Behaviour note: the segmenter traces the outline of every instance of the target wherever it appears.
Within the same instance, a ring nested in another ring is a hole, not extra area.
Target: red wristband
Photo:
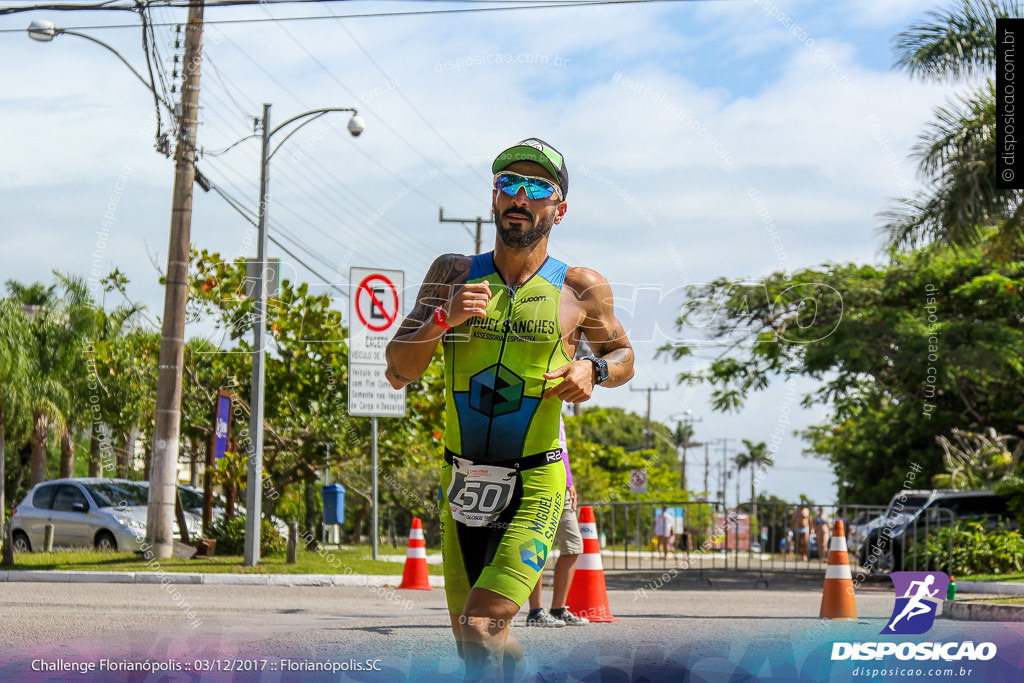
[[[453,329],[447,322],[442,306],[438,306],[434,309],[433,318],[436,323],[447,331]]]

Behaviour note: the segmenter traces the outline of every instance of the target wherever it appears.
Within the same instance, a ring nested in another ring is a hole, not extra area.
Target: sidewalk
[[[314,574],[251,574],[160,572],[147,571],[133,572],[34,570],[0,570],[0,583],[30,582],[41,583],[94,583],[202,585],[300,586],[396,586],[401,583],[402,575]],[[445,579],[440,576],[429,576],[429,582],[432,587],[443,588]]]

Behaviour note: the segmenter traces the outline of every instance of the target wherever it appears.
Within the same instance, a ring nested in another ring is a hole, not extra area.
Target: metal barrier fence
[[[843,519],[851,564],[878,573],[886,573],[901,566],[910,544],[922,541],[931,531],[953,524],[953,513],[947,509],[913,521],[896,537],[904,539],[890,544],[877,542],[884,536],[886,506],[869,505],[809,506],[810,522],[805,539],[807,547],[803,549],[794,516],[799,504],[777,503],[758,503],[754,511],[749,504],[742,504],[738,511],[726,509],[721,501],[693,502],[615,502],[586,503],[594,509],[602,551],[602,562],[605,569],[660,570],[671,568],[755,570],[776,572],[823,571],[826,566],[833,523]],[[655,536],[655,524],[664,507],[671,511],[673,537],[668,547],[659,544]],[[912,570],[917,568],[919,554],[909,555]],[[875,552],[874,546],[884,546]]]

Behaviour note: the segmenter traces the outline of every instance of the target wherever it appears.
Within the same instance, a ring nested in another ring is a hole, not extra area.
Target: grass
[[[1007,574],[999,574],[995,575],[989,574],[983,574],[957,577],[958,581],[1000,582],[1024,582],[1024,573],[1011,573]]]
[[[980,602],[998,604],[1020,605],[1024,605],[1024,597],[1000,597],[998,598],[973,598],[968,601],[971,602]]]
[[[314,551],[299,551],[296,564],[287,564],[284,555],[264,557],[257,567],[243,567],[243,556],[217,556],[207,559],[183,559],[175,557],[159,561],[159,569],[170,572],[262,574],[339,574],[392,575],[401,576],[405,563],[371,559],[371,549],[363,546],[324,549],[322,554]],[[19,553],[14,556],[14,565],[0,569],[24,570],[104,571],[141,572],[154,570],[141,554],[102,552],[90,550],[69,550],[49,553]],[[379,547],[379,555],[404,555],[404,548]],[[441,575],[441,565],[428,565],[429,575]]]

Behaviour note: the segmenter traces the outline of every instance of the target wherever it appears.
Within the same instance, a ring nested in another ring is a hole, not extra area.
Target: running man
[[[438,342],[443,342],[446,403],[445,464],[440,473],[444,500],[441,512],[445,582],[452,629],[469,678],[498,679],[503,661],[510,675],[522,661],[522,648],[508,633],[513,619],[533,589],[552,545],[564,502],[566,475],[557,438],[561,403],[588,401],[597,385],[620,386],[633,376],[633,351],[614,312],[612,291],[606,279],[591,269],[570,266],[547,256],[549,233],[566,216],[568,176],[562,155],[545,142],[534,137],[510,147],[494,159],[492,205],[497,235],[494,251],[472,257],[448,253],[436,259],[426,275],[415,306],[386,349],[388,379],[396,389],[417,380],[429,366]],[[596,355],[573,361],[575,350],[584,336]]]
[[[895,632],[894,627],[899,620],[905,616],[909,622],[912,617],[930,612],[931,608],[923,603],[924,598],[934,597],[938,591],[938,587],[934,590],[929,590],[935,579],[934,575],[930,574],[923,580],[911,582],[904,597],[910,598],[902,612],[896,617],[892,621],[888,626],[889,630]],[[914,592],[917,585],[916,593]]]

